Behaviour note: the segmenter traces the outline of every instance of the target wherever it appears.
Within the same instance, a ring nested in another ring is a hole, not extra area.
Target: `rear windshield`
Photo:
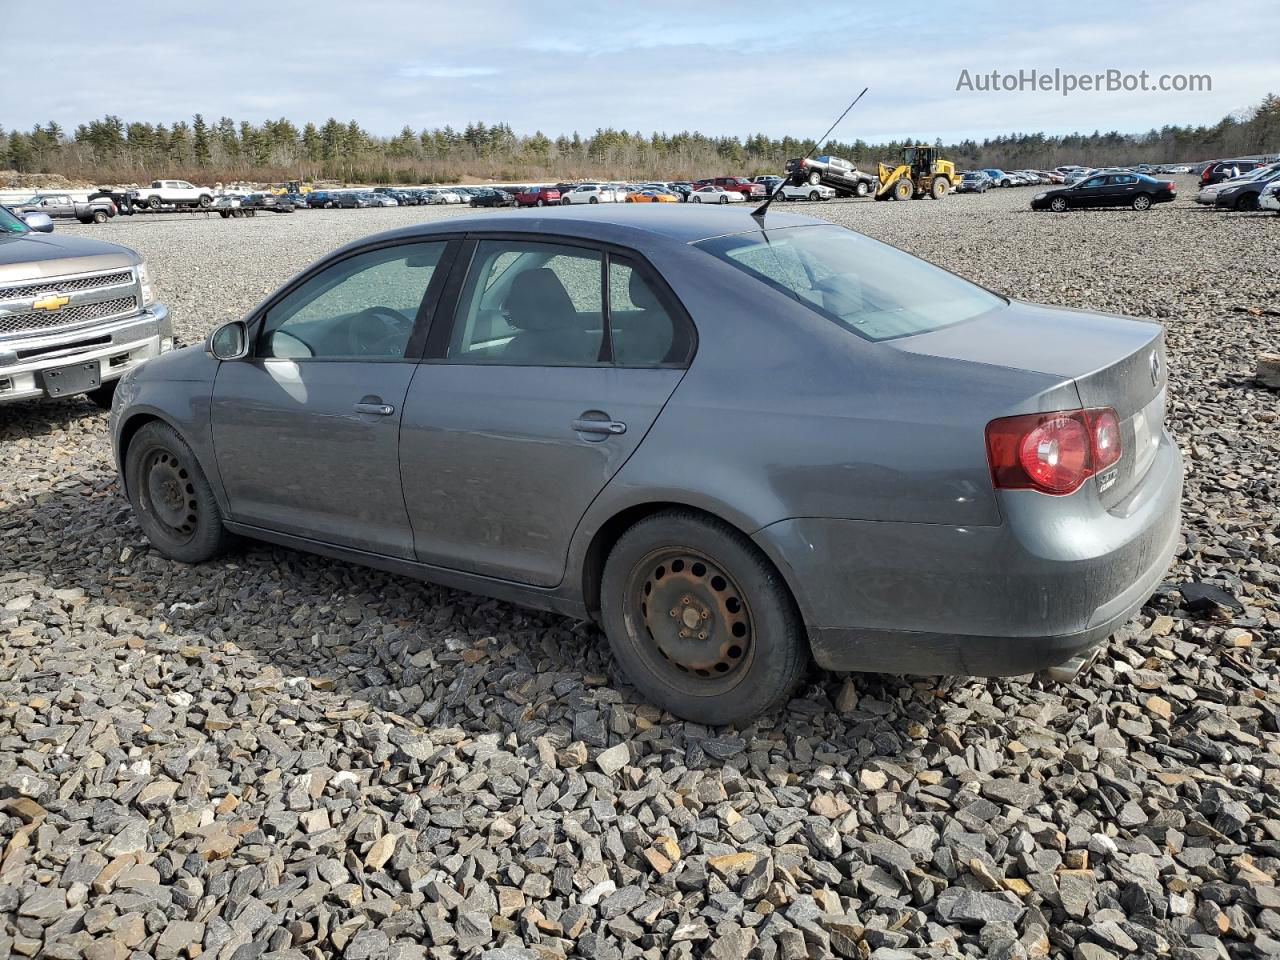
[[[968,320],[1007,304],[1004,299],[918,258],[844,228],[835,225],[791,228],[713,238],[699,242],[698,247],[860,336],[876,341],[922,333]]]

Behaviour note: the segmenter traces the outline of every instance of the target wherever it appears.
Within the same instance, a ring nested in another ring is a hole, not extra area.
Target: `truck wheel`
[[[895,200],[909,200],[913,198],[915,190],[914,185],[909,179],[903,177],[894,183],[891,192]]]
[[[161,199],[157,196],[152,196],[147,199],[147,205],[150,210],[159,210],[162,205]]]
[[[669,510],[649,516],[628,529],[611,549],[603,570],[600,603],[603,626],[615,658],[628,679],[652,703],[686,720],[714,725],[742,722],[784,706],[808,666],[809,652],[803,622],[782,576],[750,540],[728,525],[690,510]]]
[[[937,177],[932,181],[930,192],[931,197],[936,200],[941,199],[947,194],[949,186],[949,182],[946,177]]]
[[[821,173],[816,170],[809,172],[808,179],[808,184],[816,186],[821,183]]]
[[[108,213],[104,210],[98,209],[93,212],[92,218],[92,222],[99,224],[106,223],[108,219]]]
[[[224,219],[230,218],[232,212],[227,210],[223,210],[219,212],[220,217]]]
[[[869,192],[869,185],[864,181],[859,181],[856,186],[854,192],[857,197],[866,197]]]
[[[129,499],[140,526],[154,547],[168,558],[188,563],[198,563],[214,558],[231,544],[231,536],[223,525],[222,515],[209,483],[190,448],[174,429],[162,421],[151,421],[140,428],[130,442],[123,459]]]

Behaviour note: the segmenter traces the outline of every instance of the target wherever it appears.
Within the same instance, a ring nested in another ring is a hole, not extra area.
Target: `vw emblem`
[[[1161,359],[1158,351],[1153,351],[1150,356],[1149,365],[1150,363],[1150,372],[1151,380],[1153,385],[1158,385],[1160,379],[1161,369]]]

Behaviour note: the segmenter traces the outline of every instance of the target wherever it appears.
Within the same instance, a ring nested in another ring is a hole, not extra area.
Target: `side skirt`
[[[474,574],[336,545],[229,521],[224,524],[228,531],[248,539],[263,541],[420,580],[582,620],[594,620],[581,599],[565,596],[556,588],[540,588],[514,582]]]

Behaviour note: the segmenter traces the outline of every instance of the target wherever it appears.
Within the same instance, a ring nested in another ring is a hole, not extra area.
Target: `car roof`
[[[387,232],[357,242],[354,246],[368,242],[466,232],[552,234],[623,245],[635,245],[641,234],[685,244],[720,236],[799,226],[830,225],[830,221],[779,211],[776,206],[770,208],[762,223],[751,215],[752,206],[678,204],[674,205],[619,204],[545,208],[537,214],[516,213],[440,219]]]

